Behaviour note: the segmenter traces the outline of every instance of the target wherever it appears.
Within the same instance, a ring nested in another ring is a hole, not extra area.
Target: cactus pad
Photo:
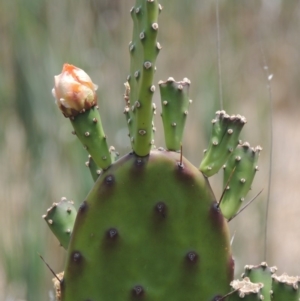
[[[80,207],[68,253],[68,257],[62,289],[62,301],[99,300],[137,300],[144,297],[150,300],[193,300],[206,301],[213,300],[214,296],[225,294],[229,289],[229,283],[233,276],[233,261],[231,257],[227,224],[216,206],[216,201],[208,182],[201,172],[185,159],[181,163],[179,153],[163,151],[152,151],[148,157],[141,157],[131,154],[126,155],[101,174],[87,198]]]

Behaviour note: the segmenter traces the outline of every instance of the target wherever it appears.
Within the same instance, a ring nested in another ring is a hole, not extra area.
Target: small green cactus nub
[[[184,128],[189,106],[191,102],[188,95],[189,90],[190,82],[191,81],[184,77],[183,81],[177,82],[171,77],[165,82],[161,81],[159,83],[162,106],[162,114],[161,114],[163,122],[165,137],[166,146],[168,150],[179,151],[181,146]]]
[[[69,201],[65,198],[62,198],[59,203],[54,203],[47,211],[47,212],[43,217],[46,221],[49,227],[54,234],[57,238],[62,246],[67,250],[69,243],[71,235],[74,225],[77,213],[73,202]]]
[[[246,118],[240,115],[235,115],[229,116],[224,110],[216,112],[216,118],[212,120],[212,135],[209,147],[205,151],[205,155],[200,165],[200,169],[208,178],[218,172],[220,168],[224,165],[238,144],[239,138],[240,133],[243,127],[246,122]]]
[[[277,271],[277,267],[268,267],[268,265],[265,261],[260,264],[255,266],[253,265],[246,265],[245,267],[245,271],[242,276],[244,279],[244,277],[248,277],[252,283],[263,283],[264,285],[262,288],[261,292],[264,298],[264,301],[270,301],[271,299],[270,292],[272,288],[272,280],[271,276]]]
[[[149,1],[141,0],[137,0],[135,5],[131,10],[131,14],[134,24],[132,40],[129,45],[129,49],[131,58],[130,74],[127,79],[129,86],[125,84],[127,93],[125,91],[126,102],[125,113],[129,129],[129,133],[133,150],[137,155],[142,156],[148,155],[153,145],[153,117],[155,110],[152,103],[152,97],[155,90],[153,83],[153,78],[156,67],[155,66],[156,58],[161,48],[160,44],[156,41],[158,30],[158,25],[157,21],[161,6],[159,5],[157,0]]]
[[[224,166],[224,194],[220,206],[222,213],[225,218],[229,219],[235,215],[238,211],[245,198],[251,187],[255,174],[258,169],[257,163],[259,154],[262,149],[260,146],[253,148],[250,147],[249,143],[246,142],[238,145],[232,155]],[[228,180],[231,176],[230,182],[228,184]]]
[[[280,276],[275,275],[277,274],[272,275],[272,296],[271,300],[274,301],[299,301],[300,295],[299,287],[300,277],[298,276],[289,276],[285,273]]]
[[[249,301],[261,301],[265,299],[261,293],[261,289],[263,288],[263,284],[261,283],[252,283],[248,277],[246,277],[242,280],[235,280],[230,283],[230,285],[234,291],[229,297],[228,300],[231,301],[236,301],[240,300]]]

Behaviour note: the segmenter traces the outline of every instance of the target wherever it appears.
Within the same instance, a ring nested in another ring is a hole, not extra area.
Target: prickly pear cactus
[[[74,207],[64,199],[50,208],[44,218],[67,252],[67,257],[64,273],[56,278],[57,299],[64,301],[114,301],[139,300],[164,301],[169,300],[213,301],[222,300],[230,290],[230,283],[233,279],[234,263],[231,252],[227,221],[237,213],[252,183],[260,148],[251,148],[248,143],[239,142],[239,135],[246,121],[245,117],[238,115],[229,115],[224,111],[218,111],[212,122],[212,138],[199,168],[192,165],[182,154],[182,138],[190,104],[189,91],[190,81],[186,78],[177,82],[171,77],[159,83],[166,148],[155,148],[154,143],[155,128],[153,118],[157,110],[151,98],[156,89],[152,79],[156,68],[155,61],[161,47],[157,41],[159,12],[163,9],[156,0],[138,0],[130,11],[134,26],[132,40],[129,45],[130,71],[125,86],[125,114],[132,148],[132,152],[120,158],[113,147],[109,148],[97,106],[96,86],[84,71],[66,63],[61,74],[56,76],[53,94],[57,104],[66,118],[70,120],[77,136],[90,155],[87,164],[96,183],[78,209],[77,217]],[[217,201],[210,186],[208,177],[216,173],[226,164],[224,176],[224,191],[221,200]]]
[[[277,267],[269,267],[265,261],[260,264],[255,266],[251,265],[245,265],[245,272],[242,274],[243,280],[235,280],[230,283],[232,290],[227,296],[229,301],[243,300],[246,301],[258,300],[269,301],[299,301],[300,293],[299,287],[300,277],[298,276],[288,276],[285,272],[280,276],[275,274]]]

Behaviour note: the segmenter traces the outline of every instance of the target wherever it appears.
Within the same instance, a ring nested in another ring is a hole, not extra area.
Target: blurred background
[[[67,62],[84,69],[99,86],[98,93],[101,116],[109,142],[122,154],[130,151],[125,118],[122,113],[124,105],[123,97],[125,80],[129,69],[128,44],[131,38],[132,25],[129,10],[133,4],[134,0],[80,0],[75,2],[70,0],[2,0],[0,4],[0,169],[0,301],[30,301],[53,300],[52,275],[37,254],[42,254],[56,273],[63,270],[65,253],[51,233],[41,216],[51,204],[64,196],[80,204],[92,186],[93,182],[85,165],[87,154],[73,135],[71,125],[56,108],[51,92],[53,85],[53,76],[60,73],[63,63]],[[257,264],[263,260],[265,213],[268,185],[271,132],[270,121],[271,112],[267,86],[271,83],[273,110],[273,151],[271,195],[270,202],[267,259],[270,265],[277,265],[281,273],[285,271],[293,275],[300,274],[300,219],[300,117],[300,38],[300,2],[296,0],[233,0],[229,1],[219,0],[219,15],[222,73],[222,86],[224,109],[231,114],[238,113],[246,116],[248,121],[242,133],[242,139],[263,147],[259,164],[260,168],[248,199],[264,188],[262,195],[245,211],[230,223],[231,233],[235,233],[233,246],[237,277],[245,264]],[[198,1],[160,0],[164,8],[160,17],[159,40],[163,48],[157,62],[157,71],[155,82],[173,76],[177,81],[187,76],[191,81],[190,96],[193,102],[187,121],[183,152],[188,159],[198,166],[210,135],[210,122],[219,106],[216,13],[216,1]],[[164,146],[160,117],[158,113],[155,120],[157,129],[156,146]],[[221,194],[221,172],[211,180],[217,199]],[[268,82],[265,65],[273,78]],[[157,92],[154,100],[159,108],[160,102]]]

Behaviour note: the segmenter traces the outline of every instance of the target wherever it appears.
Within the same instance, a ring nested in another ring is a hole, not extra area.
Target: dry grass
[[[84,167],[85,152],[70,133],[71,127],[56,109],[50,92],[53,84],[53,75],[59,73],[64,62],[72,63],[86,70],[99,86],[100,109],[109,141],[123,154],[129,150],[129,141],[121,137],[127,126],[122,117],[122,94],[129,63],[127,47],[131,34],[131,22],[128,12],[134,1],[127,0],[101,1],[89,0],[76,2],[68,0],[35,1],[7,0],[0,3],[0,97],[1,142],[0,157],[0,197],[0,300],[51,300],[51,275],[38,257],[37,252],[41,253],[57,272],[62,271],[64,254],[40,217],[51,203],[64,195],[80,204],[93,183]],[[292,274],[299,274],[299,260],[300,244],[297,238],[300,226],[299,218],[300,176],[299,168],[300,138],[299,106],[300,50],[299,34],[300,22],[300,3],[296,0],[285,1],[281,0],[241,1],[220,1],[221,52],[224,107],[228,112],[244,114],[248,120],[243,136],[252,144],[261,144],[264,148],[260,163],[260,172],[253,186],[253,194],[265,187],[262,197],[250,208],[231,224],[232,231],[236,230],[234,249],[238,272],[245,263],[253,264],[262,261],[263,230],[269,163],[270,113],[266,78],[263,71],[263,62],[260,45],[264,48],[270,72],[274,74],[272,85],[274,111],[274,144],[273,179],[269,220],[268,262]],[[160,39],[163,49],[157,63],[158,68],[156,81],[172,76],[178,79],[188,77],[193,81],[190,94],[194,102],[189,117],[184,145],[184,153],[195,165],[199,163],[208,138],[210,121],[218,107],[218,83],[215,8],[214,1],[165,1],[160,23]],[[162,133],[157,134],[156,145],[163,145]],[[212,181],[219,196],[220,190],[217,179]],[[158,116],[157,128],[162,132]],[[154,100],[159,104],[158,95]]]

